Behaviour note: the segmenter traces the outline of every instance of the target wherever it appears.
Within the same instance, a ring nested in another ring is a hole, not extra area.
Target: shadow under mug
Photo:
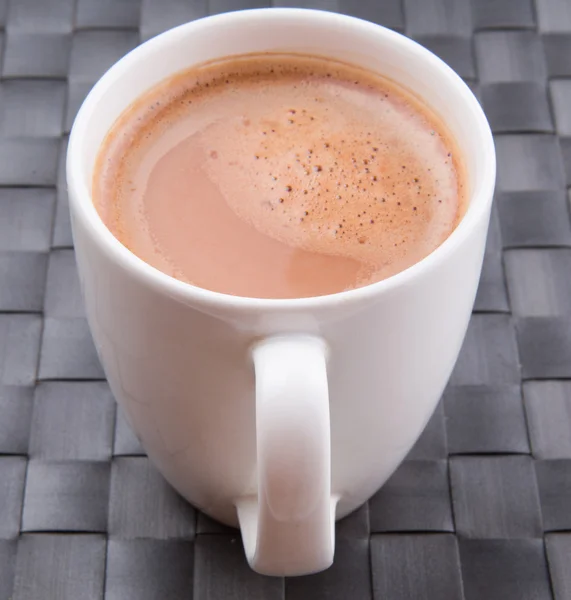
[[[386,481],[416,441],[435,407],[454,366],[468,324],[480,274],[495,180],[495,154],[489,126],[477,101],[462,80],[438,58],[414,42],[380,26],[346,16],[304,9],[262,9],[224,14],[195,21],[163,33],[129,53],[103,76],[83,103],[71,133],[66,165],[75,249],[90,329],[111,388],[150,457],[169,482],[194,505],[224,523],[240,526],[249,564],[261,574],[296,575],[323,570],[333,562],[335,521],[359,507]],[[170,75],[203,62],[232,55],[268,51],[305,53],[345,61],[385,75],[417,94],[444,119],[457,142],[467,173],[469,208],[452,236],[425,259],[389,279],[359,289],[321,297],[287,300],[272,300],[227,296],[180,282],[144,263],[117,241],[101,221],[91,201],[91,180],[97,151],[114,121],[141,94]]]

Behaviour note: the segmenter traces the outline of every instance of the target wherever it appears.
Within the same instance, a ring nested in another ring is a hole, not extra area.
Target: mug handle
[[[326,364],[328,347],[319,337],[300,335],[285,335],[265,339],[257,344],[253,350],[256,384],[256,418],[258,495],[239,498],[236,505],[246,556],[251,567],[260,574],[288,576],[307,574],[322,570],[332,565],[334,550],[334,528],[336,500],[331,496],[331,459],[329,403]]]

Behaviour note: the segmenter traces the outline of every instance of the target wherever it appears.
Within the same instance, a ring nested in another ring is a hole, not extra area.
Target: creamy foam
[[[416,263],[440,245],[456,226],[465,205],[461,166],[453,143],[440,120],[407,91],[369,72],[337,62],[305,56],[267,54],[233,58],[197,68],[170,79],[140,99],[118,121],[102,147],[94,178],[94,201],[104,221],[120,241],[148,263],[177,278],[218,292],[257,297],[300,297],[337,292],[381,280]]]

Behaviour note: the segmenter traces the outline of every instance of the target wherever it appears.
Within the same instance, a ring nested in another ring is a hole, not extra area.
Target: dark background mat
[[[338,525],[335,565],[328,571],[314,576],[286,580],[255,575],[246,565],[239,536],[197,513],[169,488],[148,461],[114,403],[92,345],[78,289],[64,178],[65,141],[80,102],[105,69],[136,44],[174,25],[212,13],[267,4],[260,0],[31,0],[0,0],[1,45],[0,131],[0,600],[234,600],[547,600],[571,599],[571,235],[568,187],[571,183],[571,0],[310,0],[293,4],[354,14],[406,33],[436,52],[465,78],[483,103],[496,137],[499,167],[497,192],[481,285],[464,348],[443,401],[409,458],[370,503]]]

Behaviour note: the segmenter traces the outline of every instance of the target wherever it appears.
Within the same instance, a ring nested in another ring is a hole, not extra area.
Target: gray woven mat
[[[231,600],[369,600],[562,600],[571,598],[571,233],[567,185],[571,185],[571,0],[433,0],[312,0],[292,4],[348,12],[391,27],[421,41],[455,68],[480,97],[496,135],[499,166],[497,195],[481,285],[466,343],[444,399],[411,456],[369,504],[338,525],[335,565],[322,575],[286,580],[261,577],[247,569],[238,535],[198,514],[168,487],[148,461],[115,405],[91,343],[78,288],[63,172],[66,137],[78,107],[91,86],[108,66],[138,43],[174,25],[215,12],[266,5],[263,0],[43,0],[0,0],[2,64],[0,87],[0,587],[0,600]]]

